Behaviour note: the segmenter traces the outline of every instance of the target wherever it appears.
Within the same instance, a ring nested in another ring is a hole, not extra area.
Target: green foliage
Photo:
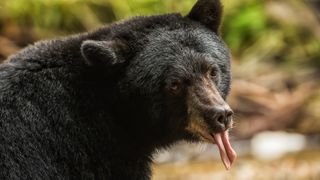
[[[303,1],[295,0],[282,2],[273,0],[267,1],[244,0],[242,1],[224,1],[225,9],[224,23],[221,30],[223,38],[231,49],[234,56],[237,56],[244,60],[249,56],[253,56],[257,59],[282,65],[286,68],[304,64],[320,67],[320,46],[319,35],[315,36],[314,29],[310,26],[291,22],[300,18],[303,23],[304,19],[294,12],[305,12],[309,10],[304,7]],[[197,0],[0,0],[0,25],[6,26],[5,22],[13,23],[17,26],[22,28],[27,27],[32,28],[39,38],[56,36],[58,34],[67,34],[91,30],[102,25],[134,16],[141,15],[151,15],[175,12],[181,12],[184,16],[191,8]],[[285,10],[292,8],[294,13],[283,18],[277,18],[278,15],[270,16],[270,4],[274,3]]]
[[[5,11],[0,14],[0,19],[10,19],[21,26],[31,26],[36,28],[45,34],[49,31],[55,32],[63,32],[67,33],[74,32],[80,32],[92,29],[102,25],[103,24],[139,15],[148,15],[175,12],[182,12],[186,13],[195,1],[196,0],[177,0],[175,1],[167,0],[90,0],[4,0],[0,5]]]
[[[226,14],[225,19],[225,24],[223,29],[223,33],[225,41],[230,45],[230,47],[238,52],[241,52],[245,46],[244,45],[251,43],[256,39],[257,39],[267,31],[267,25],[266,16],[263,10],[263,3],[260,1],[253,1],[249,3],[244,3],[239,6],[234,7],[236,10]]]

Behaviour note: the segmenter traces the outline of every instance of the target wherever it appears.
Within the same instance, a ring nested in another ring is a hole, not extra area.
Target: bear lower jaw
[[[209,134],[205,133],[197,133],[197,136],[199,136],[200,140],[212,144],[216,144],[218,148],[220,157],[227,171],[228,170],[231,168],[231,167],[237,156],[237,155],[234,149],[233,149],[229,140],[228,130],[225,130],[225,131],[218,133],[213,133]]]

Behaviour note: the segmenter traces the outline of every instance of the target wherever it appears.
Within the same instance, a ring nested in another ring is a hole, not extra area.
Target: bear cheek
[[[198,106],[197,101],[195,97],[194,87],[190,87],[188,90],[187,101],[187,124],[185,130],[193,135],[194,135],[200,139],[201,140],[209,142],[213,138],[210,136],[210,132],[209,127],[202,115],[201,116],[202,112],[199,110]]]

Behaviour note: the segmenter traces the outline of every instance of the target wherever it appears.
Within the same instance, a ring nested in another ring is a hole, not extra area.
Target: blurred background
[[[225,8],[225,13],[221,35],[231,50],[233,58],[233,80],[232,91],[228,100],[235,113],[236,126],[231,133],[232,144],[240,156],[230,171],[226,171],[221,163],[217,148],[213,145],[180,143],[174,146],[168,151],[159,151],[155,156],[153,180],[178,179],[246,179],[320,179],[320,27],[320,0],[244,0],[238,1],[222,0]],[[197,0],[0,0],[0,62],[24,47],[40,39],[47,39],[92,30],[103,25],[134,16],[141,15],[154,15],[163,13],[180,12],[185,16]]]

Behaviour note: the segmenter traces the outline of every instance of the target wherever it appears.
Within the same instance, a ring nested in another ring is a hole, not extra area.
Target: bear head
[[[89,65],[109,72],[117,78],[116,88],[117,96],[114,106],[114,112],[118,118],[116,123],[123,127],[133,141],[140,141],[146,147],[157,148],[169,145],[179,140],[200,141],[214,142],[218,145],[222,159],[228,169],[235,158],[235,154],[228,141],[228,129],[232,127],[232,111],[225,101],[230,89],[230,57],[228,49],[218,34],[222,13],[222,7],[219,0],[199,0],[187,16],[172,15],[138,18],[127,22],[123,22],[111,28],[111,37],[98,38],[84,41],[81,47],[82,55]]]

